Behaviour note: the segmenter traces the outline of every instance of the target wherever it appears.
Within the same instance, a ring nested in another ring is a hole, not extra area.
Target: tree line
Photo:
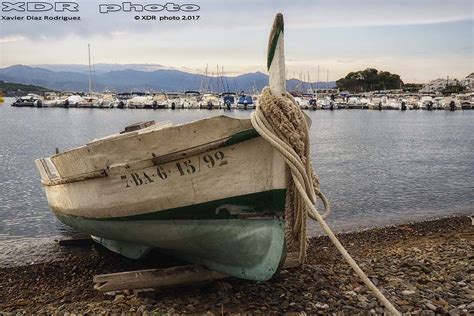
[[[393,74],[386,71],[379,71],[373,68],[367,68],[367,69],[355,72],[351,72],[344,77],[336,81],[337,88],[341,91],[345,91],[346,90],[352,93],[356,93],[381,90],[402,89],[403,82],[398,74]]]

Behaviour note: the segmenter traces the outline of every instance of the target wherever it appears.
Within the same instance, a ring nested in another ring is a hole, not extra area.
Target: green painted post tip
[[[275,17],[273,25],[270,33],[267,53],[268,51],[267,60],[267,70],[269,70],[274,58],[276,48],[278,40],[280,34],[284,32],[284,24],[283,15],[279,12]]]

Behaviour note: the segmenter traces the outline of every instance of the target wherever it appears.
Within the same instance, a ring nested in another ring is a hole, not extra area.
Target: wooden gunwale
[[[117,164],[107,167],[107,169],[103,169],[87,173],[80,174],[73,176],[50,180],[42,180],[42,184],[46,186],[51,186],[62,185],[77,182],[107,177],[110,174],[123,169],[130,171],[141,169],[158,165],[163,163],[175,161],[183,158],[200,154],[208,151],[227,146],[256,137],[259,137],[255,130],[251,129],[249,130],[245,130],[234,135],[211,142],[192,147],[187,149],[170,153],[164,155],[137,161],[131,163]],[[243,137],[236,140],[235,141],[236,135],[247,133],[250,134]],[[46,168],[42,158],[41,160],[43,168]],[[47,172],[48,176],[51,173]]]

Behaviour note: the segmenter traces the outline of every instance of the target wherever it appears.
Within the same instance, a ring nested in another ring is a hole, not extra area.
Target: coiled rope
[[[298,250],[300,262],[304,262],[308,245],[306,230],[306,219],[309,215],[312,220],[317,220],[332,242],[344,258],[366,285],[388,310],[391,314],[401,315],[390,302],[371,281],[349,254],[323,219],[330,213],[329,202],[319,188],[319,180],[313,170],[310,157],[309,128],[303,113],[290,94],[286,92],[284,96],[273,95],[268,87],[263,90],[255,111],[251,114],[251,121],[253,126],[258,133],[282,154],[291,172],[287,194],[285,216],[287,222],[286,237],[288,248]],[[317,196],[322,201],[325,209],[324,214],[319,213],[315,206]]]

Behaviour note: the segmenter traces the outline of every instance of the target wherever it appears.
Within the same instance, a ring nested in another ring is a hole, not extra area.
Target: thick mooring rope
[[[332,242],[345,259],[367,286],[391,313],[395,315],[401,315],[371,281],[349,254],[323,219],[330,212],[329,202],[319,189],[319,180],[313,170],[310,157],[309,129],[303,113],[290,94],[286,93],[285,97],[273,95],[268,87],[263,90],[255,111],[251,114],[251,121],[253,126],[259,134],[282,154],[291,172],[287,194],[285,216],[287,222],[286,233],[287,244],[289,249],[298,251],[301,263],[303,263],[306,256],[307,245],[306,220],[308,216],[312,219],[317,220]],[[324,214],[320,214],[315,207],[316,197],[320,198],[325,208]]]

